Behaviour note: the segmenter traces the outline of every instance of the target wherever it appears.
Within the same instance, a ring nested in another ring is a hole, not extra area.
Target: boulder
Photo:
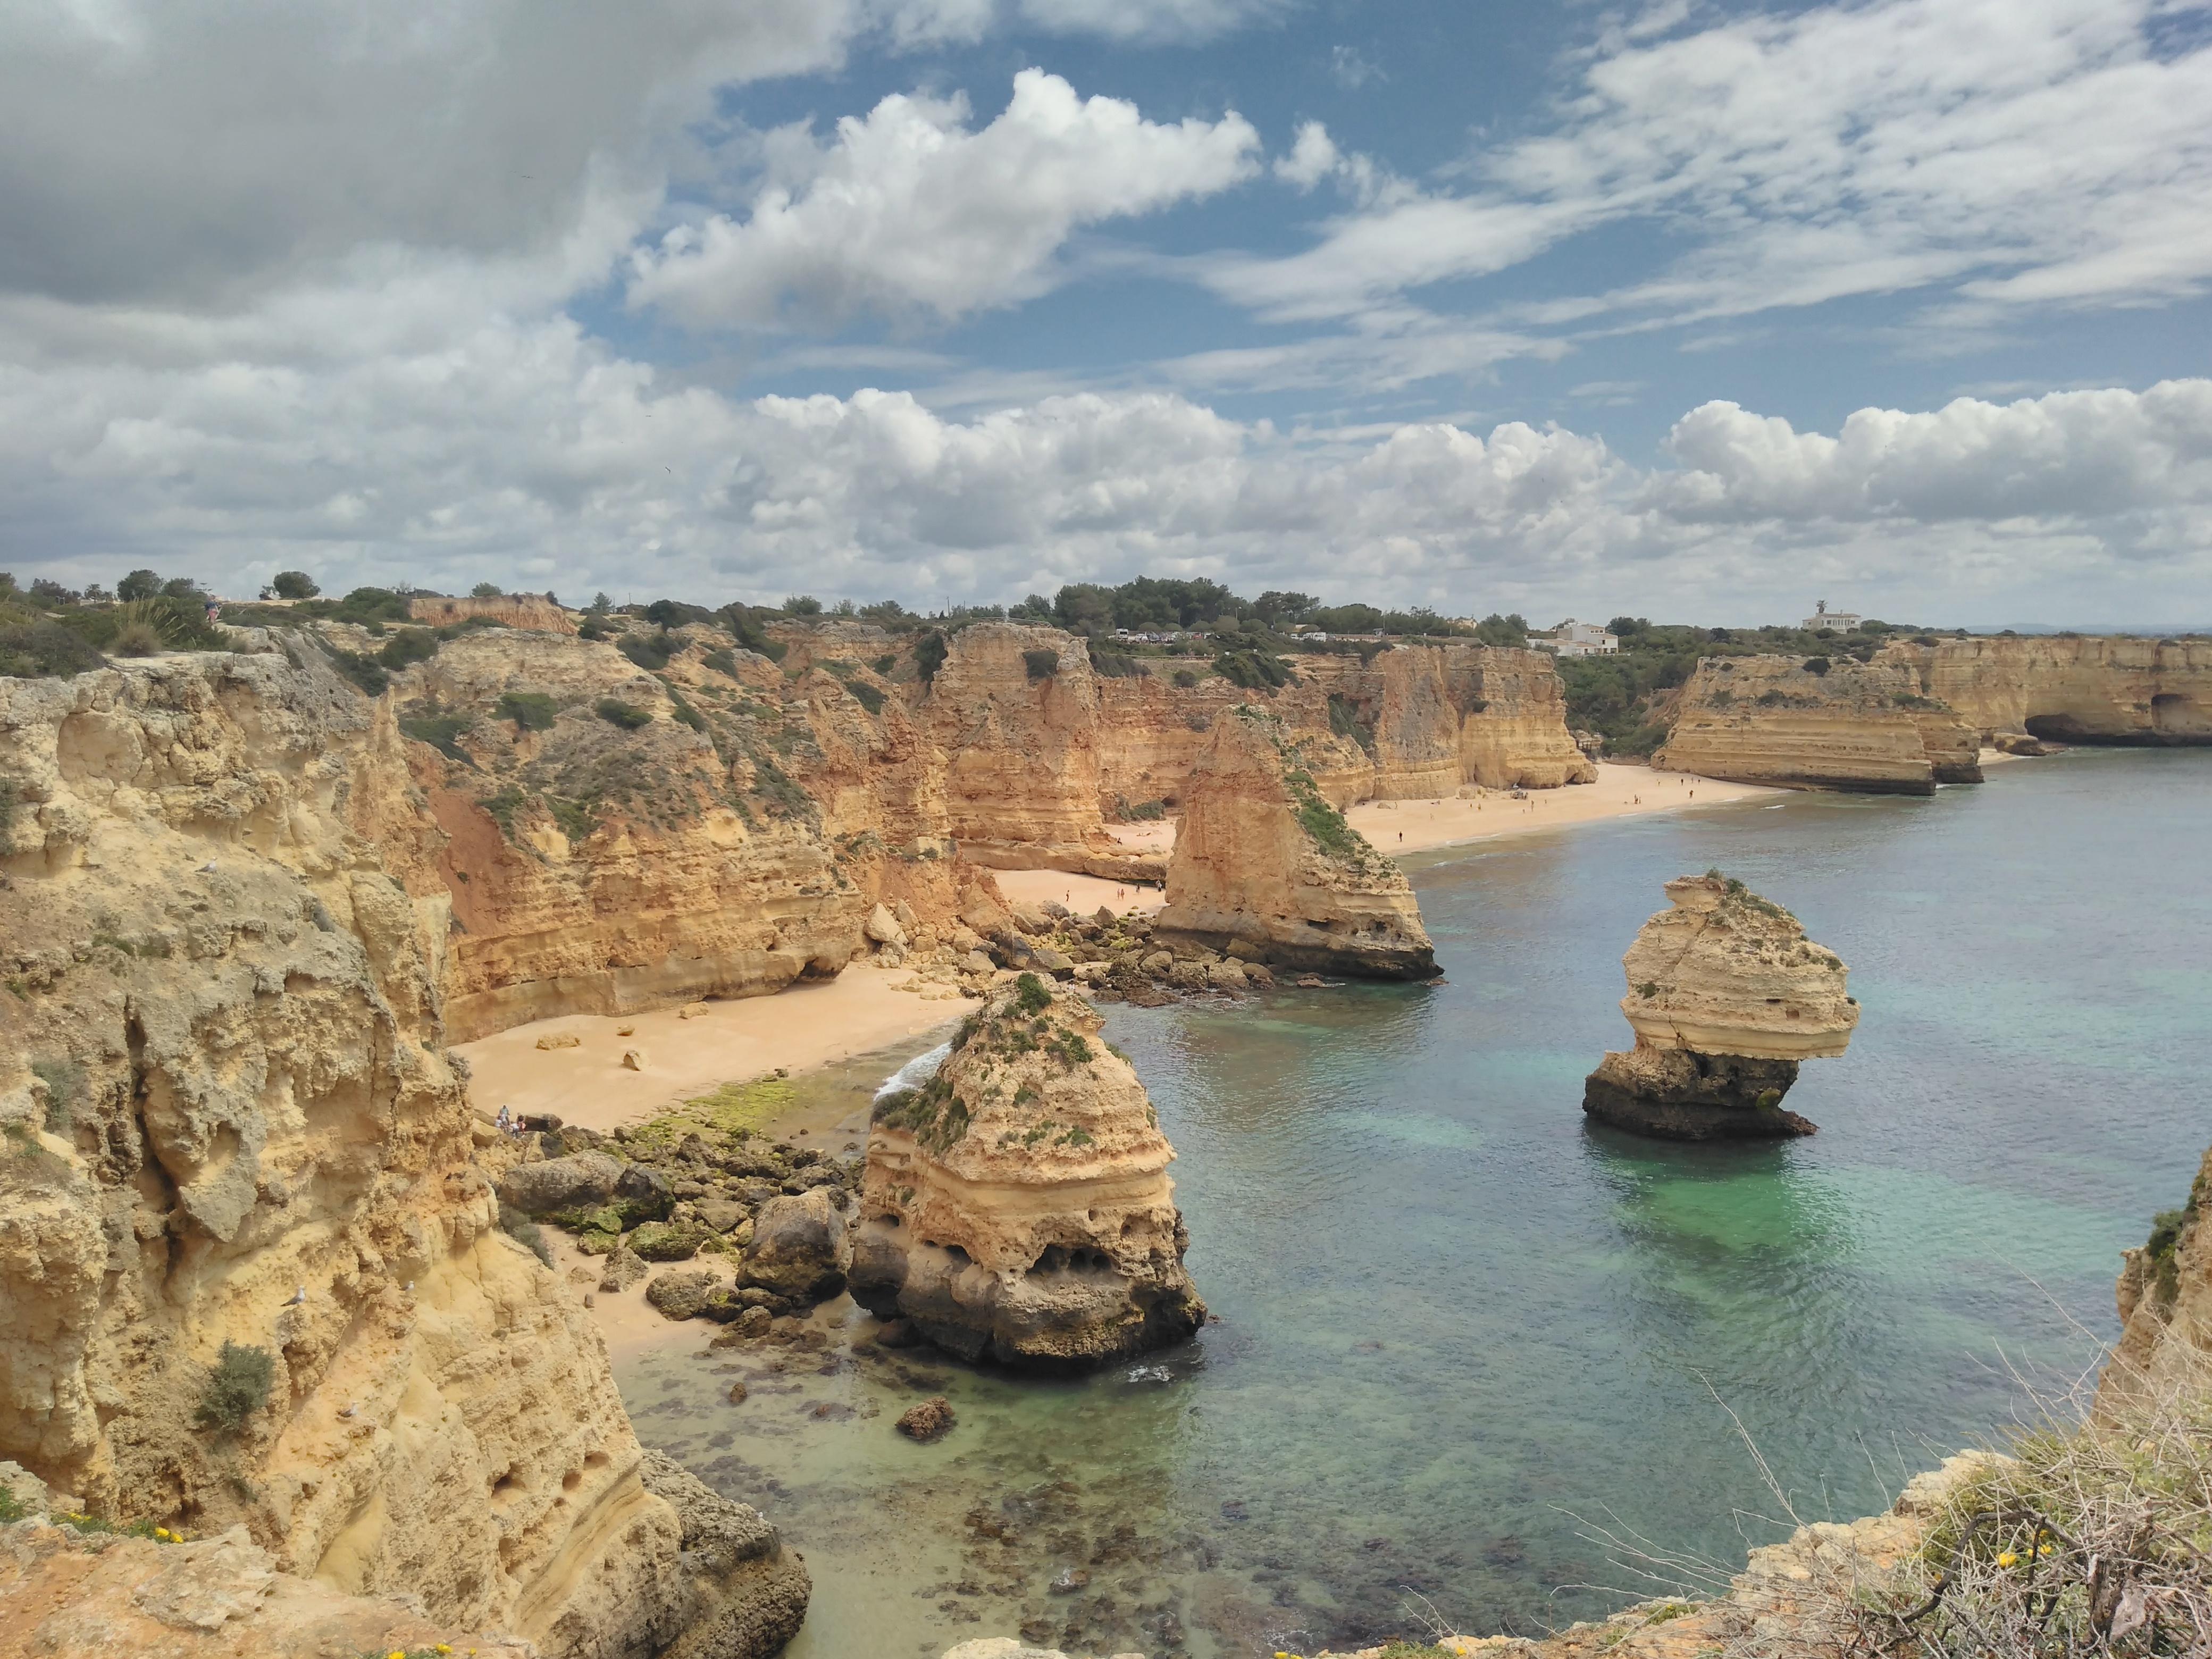
[[[602,1293],[616,1293],[626,1290],[645,1277],[649,1270],[645,1261],[633,1251],[618,1243],[607,1258],[598,1287]]]
[[[687,1320],[704,1316],[712,1303],[727,1292],[730,1282],[716,1271],[694,1268],[678,1270],[656,1275],[645,1285],[645,1301],[672,1320]]]
[[[643,1164],[632,1164],[623,1167],[611,1194],[614,1204],[628,1224],[667,1218],[675,1202],[670,1181],[657,1170]]]
[[[787,1297],[817,1302],[842,1291],[852,1260],[852,1243],[846,1212],[836,1201],[833,1189],[818,1187],[799,1194],[780,1195],[763,1203],[753,1218],[755,1232],[740,1261],[739,1282]]]
[[[624,1049],[619,1062],[623,1068],[635,1072],[642,1072],[647,1067],[647,1060],[644,1051],[635,1048]]]
[[[748,1206],[729,1200],[707,1197],[697,1201],[696,1210],[700,1221],[717,1233],[728,1234],[750,1218],[751,1212]]]
[[[678,1012],[678,1019],[688,1020],[707,1015],[710,1011],[710,1006],[703,1001],[696,1001],[684,1005]]]
[[[889,906],[878,902],[863,922],[863,933],[874,944],[888,945],[905,945],[908,934]]]
[[[911,1407],[900,1416],[896,1424],[898,1431],[918,1442],[927,1443],[939,1438],[955,1425],[956,1416],[948,1401],[942,1395],[930,1398]]]
[[[566,1033],[556,1033],[542,1036],[536,1039],[535,1047],[538,1050],[549,1051],[580,1047],[580,1038],[574,1034]]]
[[[625,1166],[613,1157],[599,1152],[586,1152],[514,1166],[500,1175],[496,1187],[501,1200],[527,1214],[538,1217],[560,1212],[594,1209],[612,1197],[625,1173]]]
[[[648,1222],[637,1227],[625,1237],[625,1244],[642,1260],[655,1262],[682,1261],[695,1255],[711,1234],[703,1225],[696,1222],[672,1220],[665,1222]]]

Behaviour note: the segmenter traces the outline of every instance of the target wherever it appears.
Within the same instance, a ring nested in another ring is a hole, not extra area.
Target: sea
[[[817,1315],[820,1346],[712,1350],[692,1337],[617,1358],[617,1378],[641,1433],[774,1518],[813,1573],[813,1604],[793,1659],[925,1659],[975,1636],[1013,1635],[1073,1653],[1214,1659],[1454,1632],[1538,1634],[1654,1595],[1710,1589],[1796,1523],[1876,1512],[1917,1469],[2071,1411],[2118,1327],[2112,1286],[2122,1252],[2185,1197],[2212,1123],[2212,751],[2080,750],[1991,767],[1987,782],[1917,799],[1801,794],[1584,826],[1424,855],[1408,864],[1446,981],[1438,987],[1362,986],[1108,1012],[1109,1037],[1131,1055],[1172,1141],[1192,1278],[1216,1318],[1188,1345],[1079,1381],[1040,1381],[859,1341],[874,1323],[842,1299]],[[1757,1146],[1661,1145],[1586,1123],[1581,1082],[1606,1049],[1628,1047],[1620,957],[1673,877],[1711,867],[1787,908],[1847,963],[1863,1016],[1846,1056],[1808,1063],[1788,1104],[1820,1127],[1813,1138]],[[811,1079],[863,1122],[867,1096],[926,1040]],[[894,1432],[899,1412],[933,1393],[953,1403],[957,1426],[929,1446]]]

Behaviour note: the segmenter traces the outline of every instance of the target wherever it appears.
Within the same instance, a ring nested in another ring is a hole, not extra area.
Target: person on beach
[[[514,1133],[514,1126],[509,1105],[502,1103],[495,1118],[495,1126],[502,1133],[510,1135]]]

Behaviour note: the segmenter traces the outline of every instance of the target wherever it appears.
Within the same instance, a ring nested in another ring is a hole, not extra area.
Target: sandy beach
[[[911,971],[854,965],[831,981],[803,981],[776,995],[709,1002],[705,1013],[687,1020],[672,1009],[623,1017],[570,1016],[535,1022],[454,1047],[472,1067],[472,1102],[487,1113],[507,1104],[518,1113],[547,1113],[600,1132],[647,1118],[678,1101],[784,1068],[793,1073],[884,1048],[961,1018],[977,1004],[957,995],[935,1000],[896,988],[915,978]],[[539,1049],[540,1037],[574,1035],[577,1047]],[[629,1070],[620,1063],[626,1049],[640,1053],[642,1069]]]
[[[1472,799],[1413,799],[1366,803],[1351,808],[1346,817],[1376,848],[1393,855],[1627,817],[1784,795],[1786,791],[1617,763],[1600,763],[1595,783],[1526,792],[1526,799],[1515,799],[1510,792],[1487,791]]]

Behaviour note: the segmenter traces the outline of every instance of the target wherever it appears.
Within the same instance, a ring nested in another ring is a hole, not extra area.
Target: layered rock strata
[[[1206,1316],[1182,1264],[1188,1241],[1166,1170],[1175,1154],[1133,1069],[1103,1042],[1099,1014],[1079,992],[1023,975],[967,1024],[938,1073],[925,1085],[878,1100],[871,1132],[849,1283],[854,1299],[882,1318],[904,1317],[934,1343],[963,1357],[1045,1370],[1084,1370],[1186,1340]]]
[[[12,796],[0,906],[0,1452],[113,1519],[182,1520],[195,1534],[243,1526],[280,1569],[353,1596],[408,1592],[438,1621],[514,1632],[549,1655],[641,1654],[678,1638],[694,1606],[676,1512],[643,1485],[641,1453],[589,1316],[527,1249],[502,1231],[460,1073],[445,1051],[438,981],[451,926],[443,893],[413,896],[386,869],[433,844],[392,714],[311,660],[217,655],[166,658],[52,681],[0,680],[0,767]]]
[[[1668,882],[1671,908],[1648,920],[1623,959],[1629,988],[1620,1005],[1637,1036],[1632,1051],[1607,1054],[1586,1081],[1584,1111],[1598,1121],[1642,1133],[1671,1139],[1768,1139],[1812,1133],[1815,1126],[1780,1107],[1804,1059],[1842,1054],[1859,1017],[1841,958],[1809,941],[1794,916],[1714,872]]]
[[[1704,659],[1683,691],[1671,732],[1652,764],[1701,776],[1786,787],[1930,795],[1939,783],[1981,782],[1977,732],[1947,705],[1924,694],[1917,678],[1893,663],[1861,664],[1850,658],[1747,656]]]
[[[2008,747],[2026,738],[2088,744],[2185,745],[2212,744],[2212,641],[2064,635],[1900,641],[1885,647],[1876,663],[1900,667],[1913,676],[1917,690],[1949,706],[1990,742]]]
[[[1158,934],[1226,950],[1233,942],[1270,965],[1389,979],[1427,978],[1435,971],[1434,957],[1408,882],[1396,865],[1376,853],[1319,793],[1292,739],[1275,718],[1246,704],[1218,720],[1192,773],[1166,885],[1166,904],[1154,925]]]
[[[936,749],[945,757],[942,789],[943,830],[970,859],[991,867],[1059,869],[1119,879],[1158,878],[1158,859],[1128,853],[1105,833],[1101,815],[1099,685],[1083,641],[1058,629],[990,623],[960,629],[929,684],[920,716]]]

